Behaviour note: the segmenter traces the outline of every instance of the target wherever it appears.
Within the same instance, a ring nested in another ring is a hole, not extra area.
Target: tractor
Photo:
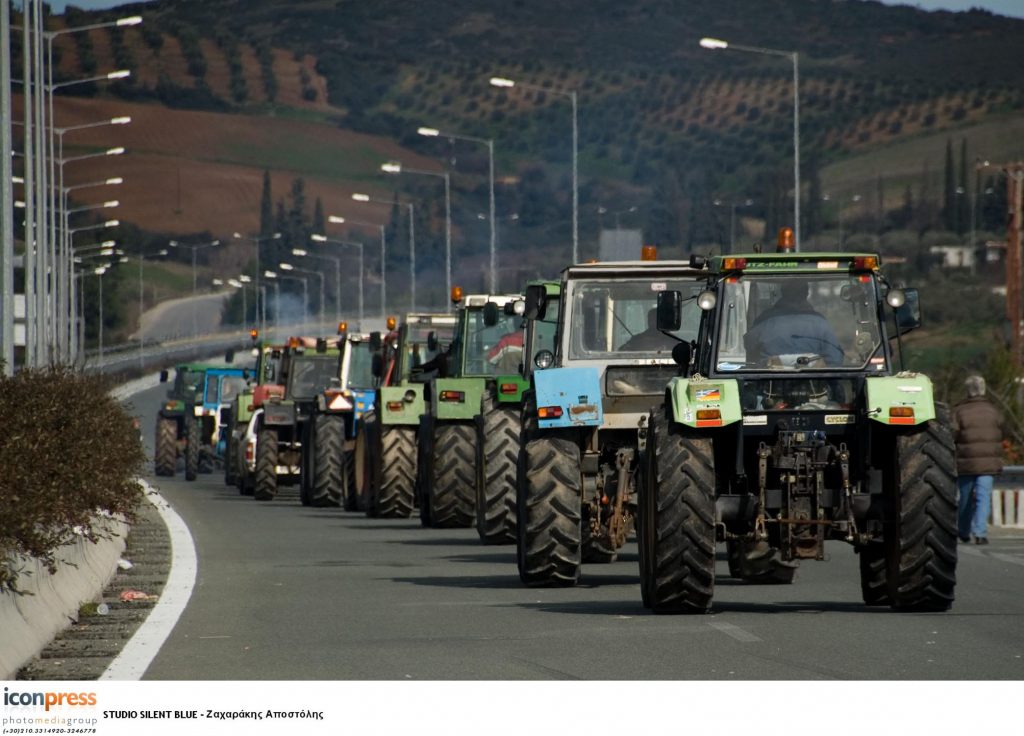
[[[545,287],[548,306],[547,319],[525,321],[525,328],[500,341],[491,350],[487,359],[501,372],[486,383],[481,414],[477,418],[477,457],[476,526],[479,537],[484,544],[516,544],[516,478],[522,419],[523,398],[530,382],[524,377],[525,366],[523,355],[532,355],[541,350],[554,351],[559,282],[530,282]],[[516,314],[521,318],[524,302],[506,302],[504,309],[507,314]]]
[[[155,428],[154,463],[156,476],[175,476],[177,459],[185,454],[189,414],[194,415],[194,406],[197,394],[201,394],[204,386],[204,375],[206,370],[213,367],[203,364],[181,364],[176,366],[173,385],[167,392],[167,399],[158,412]],[[162,370],[159,375],[160,383],[166,383],[169,378],[168,370]]]
[[[516,369],[507,364],[508,352],[502,352],[501,347],[516,339],[523,319],[511,310],[503,310],[504,305],[522,301],[522,295],[464,295],[458,286],[452,289],[452,302],[459,305],[454,336],[448,351],[439,358],[440,372],[427,383],[427,404],[418,426],[416,483],[421,523],[429,527],[471,527],[476,521],[476,502],[478,463],[477,440],[477,418],[482,412],[484,395],[488,381],[493,381],[495,376]]]
[[[545,285],[531,285],[526,290],[525,317],[531,321],[555,319],[555,348],[538,346],[524,367],[530,383],[524,402],[517,476],[517,560],[520,578],[527,586],[572,586],[580,580],[582,563],[612,563],[632,531],[636,509],[636,474],[650,406],[662,396],[666,384],[678,372],[670,354],[676,341],[696,338],[698,321],[696,312],[666,335],[653,327],[658,294],[667,290],[695,296],[702,272],[681,261],[658,261],[655,247],[645,246],[640,260],[572,265],[561,273],[560,298],[556,304]]]
[[[195,480],[199,472],[211,472],[216,463],[226,464],[227,432],[231,424],[231,404],[246,387],[248,371],[242,368],[220,367],[206,367],[199,390],[194,393],[192,401],[186,401],[185,423],[185,478],[190,481]]]
[[[410,516],[416,503],[415,484],[417,447],[416,438],[421,416],[426,413],[425,385],[436,372],[433,367],[450,343],[454,330],[455,316],[440,314],[414,313],[407,315],[397,330],[394,318],[388,320],[388,334],[379,341],[377,356],[373,360],[373,371],[379,385],[373,410],[366,416],[356,440],[357,482],[366,500],[364,504],[367,516],[389,518]]]
[[[714,591],[716,542],[726,542],[730,573],[750,582],[792,582],[794,569],[801,561],[826,559],[826,540],[850,543],[858,555],[863,603],[905,610],[946,610],[953,604],[957,558],[955,455],[947,408],[935,402],[929,378],[904,368],[901,337],[921,324],[918,291],[893,284],[882,274],[880,257],[869,253],[806,253],[793,250],[791,229],[781,230],[777,252],[692,258],[703,274],[700,294],[668,288],[659,295],[657,327],[670,331],[698,309],[701,319],[697,339],[680,341],[672,351],[679,369],[648,418],[638,525],[642,598],[646,607],[665,613],[703,613],[711,607]]]

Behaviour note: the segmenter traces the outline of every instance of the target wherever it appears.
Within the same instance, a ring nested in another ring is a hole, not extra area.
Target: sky
[[[998,14],[1020,18],[1024,18],[1024,0],[918,0],[910,2],[902,2],[898,0],[882,0],[887,4],[895,5],[899,4],[914,5],[926,10],[946,10],[961,11],[976,7],[986,9]],[[51,7],[58,13],[62,12],[65,5],[69,4],[86,9],[100,9],[125,4],[125,0],[70,0],[49,0]]]

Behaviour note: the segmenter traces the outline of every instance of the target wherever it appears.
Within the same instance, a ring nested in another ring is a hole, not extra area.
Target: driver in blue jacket
[[[843,364],[844,352],[829,321],[814,309],[808,301],[808,282],[797,279],[787,279],[780,283],[780,295],[776,302],[758,317],[744,337],[748,363],[764,363],[772,356],[797,356],[801,359],[798,365],[808,365],[820,359],[828,366],[838,366]]]

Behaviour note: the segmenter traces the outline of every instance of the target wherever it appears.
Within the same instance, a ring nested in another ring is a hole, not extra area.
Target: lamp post
[[[736,253],[736,210],[740,207],[748,207],[754,204],[753,198],[746,198],[741,201],[734,200],[730,202],[730,248],[729,253]],[[716,199],[712,203],[717,207],[725,204],[721,199]]]
[[[421,135],[429,137],[436,137],[441,136],[451,139],[461,140],[478,143],[484,145],[488,148],[489,166],[489,202],[490,224],[490,279],[489,290],[493,295],[498,292],[497,283],[496,230],[495,191],[494,158],[494,138],[488,139],[442,132],[437,129],[428,127],[420,127],[417,132]]]
[[[404,167],[400,162],[393,161],[381,164],[381,171],[394,174],[405,173],[433,176],[443,178],[445,186],[445,260],[446,282],[446,294],[450,294],[451,290],[451,209],[450,188],[450,172],[438,172]],[[446,311],[451,311],[450,299],[445,297]]]
[[[318,276],[320,285],[319,294],[319,316],[321,328],[325,321],[324,302],[324,277],[322,273],[315,271],[300,268],[288,263],[280,263],[279,268],[284,271],[292,272],[298,274],[305,274],[308,276]],[[308,299],[307,297],[306,307],[308,313]]]
[[[196,254],[198,250],[202,248],[218,246],[221,242],[217,239],[210,242],[197,244],[183,244],[173,240],[169,242],[169,246],[173,248],[191,248],[192,260],[193,292],[192,307],[193,337],[198,336],[196,299],[197,295],[197,263]]]
[[[358,283],[358,318],[359,328],[361,331],[364,315],[364,292],[363,288],[364,262],[364,248],[363,243],[355,241],[348,241],[329,238],[322,234],[313,234],[310,236],[312,241],[322,243],[330,243],[342,246],[358,247],[359,251],[359,263],[357,283]]]
[[[233,237],[237,239],[243,239],[248,238],[253,242],[256,259],[255,276],[255,292],[257,300],[257,311],[260,318],[260,332],[262,334],[266,326],[266,312],[265,301],[262,305],[262,312],[260,312],[259,305],[260,304],[259,297],[260,293],[259,282],[261,270],[260,261],[260,249],[261,243],[271,240],[279,240],[282,236],[281,232],[276,232],[271,235],[265,236],[244,236],[238,232],[234,232]]]
[[[157,251],[149,254],[139,253],[136,257],[138,264],[139,292],[139,320],[138,324],[139,336],[139,361],[141,366],[143,362],[144,338],[142,319],[144,311],[144,264],[145,260],[154,258],[167,256],[169,252],[167,249],[161,249]]]
[[[380,238],[380,258],[381,262],[380,271],[381,280],[380,297],[380,301],[381,319],[386,319],[386,277],[385,262],[386,252],[385,225],[355,220],[335,215],[328,216],[328,222],[336,224],[342,224],[346,223],[364,227],[379,228]]]
[[[489,81],[492,86],[503,88],[519,87],[568,97],[571,103],[572,121],[572,211],[573,241],[572,262],[577,263],[579,258],[578,215],[578,104],[576,91],[553,88],[548,88],[499,77],[492,77]]]
[[[795,250],[799,252],[801,243],[801,227],[800,204],[801,197],[799,119],[799,82],[798,51],[785,51],[768,48],[739,45],[718,39],[704,37],[700,41],[700,46],[706,49],[715,50],[729,49],[753,53],[775,56],[780,56],[791,60],[793,69],[793,136],[794,158],[794,236]]]
[[[340,307],[341,295],[341,277],[340,258],[317,253],[310,253],[308,250],[300,248],[293,248],[291,252],[298,257],[305,257],[321,259],[333,262],[335,266],[336,308],[335,321],[340,323],[341,319]],[[323,291],[323,279],[321,274],[321,322],[324,322],[323,309],[323,304],[324,300]]]
[[[410,265],[410,298],[411,310],[415,311],[416,305],[416,276],[415,253],[415,226],[414,205],[411,201],[403,203],[408,207],[408,222]],[[384,199],[371,197],[363,193],[354,193],[351,195],[353,200],[361,202],[367,202],[380,203],[392,205],[394,202]]]
[[[275,329],[280,329],[280,313],[279,286],[277,282],[278,275],[275,271],[265,270],[262,273],[262,277],[271,281],[274,288],[274,317]],[[264,292],[264,303],[266,301]]]

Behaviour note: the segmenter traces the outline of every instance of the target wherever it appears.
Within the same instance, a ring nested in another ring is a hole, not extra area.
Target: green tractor
[[[478,481],[477,418],[482,412],[484,394],[489,380],[516,368],[502,364],[503,353],[497,348],[520,332],[521,317],[503,306],[523,300],[520,295],[471,295],[462,299],[461,289],[454,287],[453,302],[460,303],[453,342],[441,360],[440,374],[429,381],[426,392],[427,404],[418,427],[416,488],[422,525],[430,527],[471,527],[476,521],[476,497]]]
[[[167,399],[158,412],[155,428],[154,463],[156,475],[173,477],[176,471],[177,459],[185,454],[189,425],[194,417],[194,408],[197,396],[201,397],[205,379],[206,369],[214,367],[203,364],[180,364],[175,367],[174,381],[167,394]],[[170,375],[166,369],[160,372],[160,383],[167,383]]]
[[[455,325],[454,315],[415,313],[408,314],[396,330],[393,318],[389,318],[388,333],[379,343],[377,356],[373,361],[373,371],[380,385],[372,411],[367,414],[356,439],[357,479],[365,501],[365,511],[370,517],[392,518],[410,516],[415,505],[416,444],[417,430],[421,416],[426,413],[425,384],[437,372],[431,370],[451,341]]]
[[[477,419],[476,529],[483,544],[516,544],[516,478],[522,419],[523,399],[530,382],[525,376],[524,355],[533,355],[542,350],[554,351],[560,284],[556,281],[535,281],[527,285],[544,288],[549,306],[546,319],[525,321],[526,328],[506,336],[490,349],[488,359],[500,373],[486,382],[482,411]],[[504,304],[505,314],[514,314],[521,318],[525,302],[517,301]]]
[[[657,612],[702,613],[710,608],[714,592],[716,540],[726,542],[731,575],[753,582],[790,582],[799,561],[826,559],[825,540],[847,541],[859,555],[862,598],[866,604],[913,610],[946,610],[953,603],[957,558],[955,455],[947,408],[935,402],[928,377],[904,370],[901,336],[921,324],[917,291],[894,287],[879,270],[881,260],[874,254],[793,252],[790,230],[781,231],[779,252],[694,259],[706,274],[704,290],[695,298],[702,315],[697,340],[679,343],[672,353],[682,372],[667,385],[663,404],[650,413],[642,471],[638,533],[643,604]],[[659,296],[658,328],[672,330],[690,297],[668,289]]]

